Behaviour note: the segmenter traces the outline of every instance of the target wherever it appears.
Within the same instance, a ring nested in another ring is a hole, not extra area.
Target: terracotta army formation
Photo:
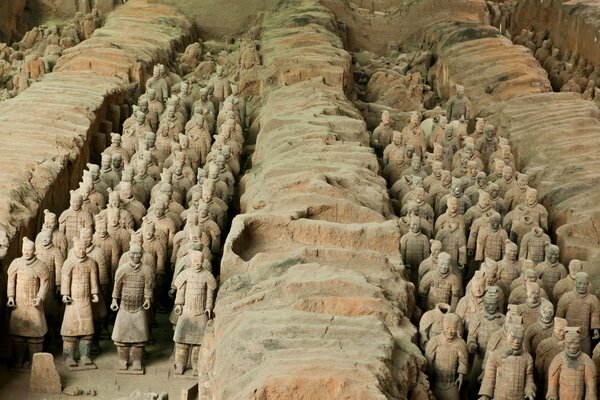
[[[224,239],[241,194],[238,188],[254,124],[255,103],[246,104],[244,82],[262,69],[261,44],[248,37],[234,54],[212,52],[213,43],[195,42],[178,49],[177,64],[157,64],[123,106],[122,126],[113,126],[101,154],[90,154],[99,164],[88,164],[79,182],[73,182],[68,209],[46,211],[35,244],[24,238],[22,256],[13,260],[8,269],[7,300],[15,368],[26,368],[33,354],[50,349],[60,331],[65,366],[72,372],[97,368],[92,359],[99,347],[117,354],[113,373],[145,374],[145,359],[152,361],[155,327],[173,329],[172,342],[158,344],[173,347],[169,373],[184,378],[200,375],[204,336],[218,322],[220,307],[215,307]],[[560,221],[545,208],[548,198],[533,187],[538,176],[521,172],[503,126],[480,115],[467,96],[471,89],[455,83],[451,96],[440,103],[401,111],[389,106],[370,109],[370,150],[377,160],[372,167],[387,182],[398,235],[397,258],[391,257],[413,292],[418,309],[408,318],[420,327],[414,340],[424,355],[421,376],[427,372],[433,398],[528,399],[596,399],[596,362],[600,364],[600,345],[591,353],[600,338],[600,304],[586,271],[594,265],[572,258],[572,253],[553,244],[553,229]],[[62,26],[33,27],[15,47],[0,46],[0,98],[13,97],[50,73],[63,51],[92,36],[104,19],[95,9]],[[557,90],[575,91],[596,102],[596,78],[580,59],[560,54],[549,37],[526,30],[513,41],[534,51]],[[427,69],[401,74],[416,99],[431,91]]]
[[[600,337],[598,300],[580,260],[570,260],[568,271],[562,263],[562,252],[552,241],[550,230],[552,221],[528,175],[519,172],[508,140],[501,136],[501,131],[481,118],[477,118],[474,128],[469,128],[474,112],[462,86],[457,84],[455,95],[446,102],[445,115],[435,127],[426,125],[423,142],[416,127],[420,112],[410,113],[403,128],[392,121],[392,111],[382,111],[380,124],[374,129],[371,144],[380,159],[382,174],[386,179],[398,218],[398,226],[401,237],[399,248],[405,273],[415,285],[421,312],[418,343],[428,360],[430,384],[436,398],[490,398],[502,399],[543,398],[547,395],[550,362],[564,349],[564,331],[567,325],[579,327],[582,353],[591,355],[592,347]],[[465,370],[452,351],[448,337],[444,337],[444,320],[451,315],[459,319],[456,336],[465,342],[469,354]],[[442,342],[447,346],[442,351],[435,347]],[[442,359],[447,370],[440,372]],[[600,365],[600,349],[596,355]]]

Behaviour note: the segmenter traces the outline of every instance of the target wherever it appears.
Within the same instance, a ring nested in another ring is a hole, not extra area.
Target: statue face
[[[442,274],[444,275],[447,274],[450,268],[450,260],[446,258],[440,259],[439,257],[438,259],[438,271]]]
[[[523,338],[522,336],[513,336],[512,334],[508,334],[510,335],[507,335],[507,343],[511,349],[516,350],[520,350],[522,346]]]
[[[41,238],[41,242],[43,246],[47,246],[51,244],[52,242],[52,235],[51,231],[45,230],[46,231],[42,231],[42,233],[40,237]]]
[[[498,230],[500,226],[500,222],[501,222],[499,218],[493,218],[490,220],[490,224],[493,230]]]
[[[522,189],[525,189],[528,185],[528,177],[521,175],[517,180],[517,186]]]
[[[130,253],[129,251],[131,261],[135,264],[139,264],[141,260],[142,255],[142,251],[136,250],[130,250]]]
[[[100,235],[101,236],[105,236],[107,232],[107,223],[105,220],[101,220],[96,222],[95,227],[96,233]]]
[[[580,341],[578,337],[573,337],[570,335],[565,341],[565,348],[568,353],[572,355],[575,355],[579,353],[580,349]]]
[[[145,122],[145,114],[143,113],[138,113],[136,117],[136,122],[137,120],[138,125],[143,125]]]
[[[442,250],[441,246],[432,246],[431,249],[431,255],[435,260],[438,257]]]
[[[122,142],[122,140],[120,136],[114,136],[112,140],[112,144],[116,147],[120,147]]]
[[[416,219],[410,222],[410,228],[411,232],[416,233],[420,232],[420,222]]]
[[[516,261],[518,253],[518,250],[517,250],[513,248],[509,248],[507,247],[505,251],[506,256],[508,260],[512,261]]]
[[[80,245],[74,245],[74,247],[73,249],[75,254],[79,259],[83,259],[86,258],[87,254],[86,247],[83,243],[78,244]]]
[[[458,210],[458,204],[455,197],[448,197],[447,206],[449,213],[456,213]]]
[[[412,159],[415,151],[414,147],[411,147],[407,146],[405,150],[406,159],[407,158]]]
[[[160,218],[164,216],[165,210],[165,208],[163,204],[157,204],[155,207],[155,215]]]
[[[582,278],[576,278],[575,284],[575,288],[578,294],[586,294],[588,290],[589,282],[590,281],[586,278],[580,277]]]
[[[92,236],[91,231],[86,231],[85,233],[81,235],[81,238],[85,246],[85,247],[89,247],[92,243]]]
[[[471,291],[473,295],[474,296],[478,298],[482,297],[485,293],[485,289],[486,285],[485,286],[485,281],[480,279],[476,279],[475,281],[474,279],[471,285]]]
[[[504,168],[502,172],[502,174],[503,178],[507,181],[510,181],[513,177],[514,176],[513,173],[512,168],[508,167],[510,168]]]
[[[552,249],[548,251],[548,253],[547,257],[549,262],[553,264],[558,262],[559,256],[559,252],[554,249]]]
[[[489,314],[494,314],[497,312],[498,308],[498,300],[496,299],[486,298],[484,301],[484,305],[485,311]]]
[[[191,264],[195,271],[200,272],[198,271],[202,270],[203,261],[203,257],[197,256],[191,258]]]
[[[445,319],[443,323],[443,332],[445,337],[449,340],[450,340],[454,339],[457,335],[457,325],[456,321],[448,320]]]
[[[555,323],[554,325],[553,332],[557,339],[562,340],[564,340],[565,336],[565,327],[560,325],[560,324]]]
[[[116,169],[120,169],[122,165],[122,159],[119,157],[116,157],[112,158],[112,166]]]
[[[531,193],[527,193],[526,196],[526,200],[528,205],[531,206],[535,205],[537,202],[537,197],[535,194]]]
[[[22,250],[22,254],[24,258],[28,260],[32,259],[35,255],[35,246],[32,244],[23,244]]]
[[[71,208],[76,211],[79,211],[81,208],[83,202],[81,197],[75,197],[71,199],[70,204]]]
[[[546,303],[541,307],[540,314],[541,320],[546,323],[548,323],[552,321],[554,314],[554,310],[553,308],[550,304]]]
[[[540,300],[540,293],[539,288],[534,288],[527,291],[527,300],[532,304],[538,304]]]

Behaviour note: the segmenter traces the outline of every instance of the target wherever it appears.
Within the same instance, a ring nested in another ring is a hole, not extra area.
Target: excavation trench
[[[66,52],[58,62],[53,72],[15,98],[0,103],[0,139],[3,143],[0,153],[2,161],[0,204],[0,232],[1,298],[5,297],[7,267],[14,258],[20,256],[22,237],[34,238],[41,226],[44,208],[58,214],[68,207],[69,195],[68,188],[76,188],[87,162],[99,160],[99,153],[109,144],[108,133],[117,130],[129,115],[131,98],[137,98],[136,93],[131,91],[149,76],[153,65],[159,62],[168,63],[177,48],[189,41],[192,35],[192,27],[186,18],[169,7],[133,0],[109,16],[104,27],[96,30],[92,37]],[[0,302],[0,312],[5,313],[5,302]],[[7,329],[2,329],[5,342]]]
[[[200,389],[202,395],[218,399],[317,397],[323,399],[356,398],[412,398],[423,390],[423,359],[413,342],[417,331],[409,319],[414,310],[414,288],[403,279],[399,259],[399,233],[384,179],[378,175],[379,167],[364,120],[346,96],[352,89],[351,57],[344,49],[339,35],[340,29],[332,13],[314,0],[283,2],[263,20],[261,44],[264,67],[240,78],[240,86],[261,97],[260,111],[252,130],[256,137],[251,166],[240,181],[242,213],[235,218],[225,244],[221,270],[221,282],[215,308],[216,319],[205,335],[200,365]]]

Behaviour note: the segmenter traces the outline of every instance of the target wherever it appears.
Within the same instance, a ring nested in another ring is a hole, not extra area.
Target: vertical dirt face
[[[260,126],[251,168],[242,179],[241,215],[235,218],[226,241],[221,269],[221,282],[215,310],[218,317],[205,336],[200,364],[200,390],[215,399],[309,398],[332,399],[351,398],[360,399],[411,398],[419,388],[418,379],[424,360],[411,341],[416,332],[409,319],[414,310],[414,287],[402,279],[399,266],[399,232],[391,210],[385,180],[377,174],[378,167],[375,155],[368,145],[369,137],[365,123],[343,92],[351,83],[351,57],[342,47],[334,16],[317,2],[308,0],[282,3],[264,19],[261,47],[265,66],[261,74],[262,106],[259,117]]]
[[[148,4],[144,1],[133,0],[109,17],[105,27],[97,30],[92,38],[71,49],[59,61],[54,72],[13,99],[0,103],[0,158],[2,162],[0,174],[0,261],[3,269],[0,287],[5,290],[4,278],[5,270],[15,256],[19,256],[21,239],[25,236],[32,238],[39,229],[45,207],[55,212],[65,209],[69,199],[68,189],[76,185],[86,164],[92,157],[91,142],[101,123],[106,117],[110,104],[122,104],[131,85],[143,78],[152,64],[171,58],[175,47],[185,41],[191,32],[191,23],[172,8],[158,4]],[[5,306],[1,301],[0,311]]]
[[[10,43],[15,40],[19,40],[21,35],[28,29],[27,23],[24,17],[27,0],[0,0],[0,42]]]

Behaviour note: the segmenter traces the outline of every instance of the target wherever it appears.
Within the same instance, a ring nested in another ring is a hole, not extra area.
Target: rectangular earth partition
[[[201,350],[199,388],[202,397],[217,399],[312,398],[327,399],[363,399],[416,398],[425,390],[424,359],[412,341],[417,331],[410,321],[415,310],[413,285],[403,279],[399,250],[400,233],[392,211],[384,179],[378,175],[379,168],[364,121],[344,92],[352,83],[350,54],[344,50],[334,15],[314,0],[281,2],[274,12],[265,16],[262,29],[261,51],[266,67],[251,79],[263,81],[245,87],[259,88],[262,100],[253,164],[240,183],[242,213],[235,218],[225,244],[214,324],[207,328]]]

